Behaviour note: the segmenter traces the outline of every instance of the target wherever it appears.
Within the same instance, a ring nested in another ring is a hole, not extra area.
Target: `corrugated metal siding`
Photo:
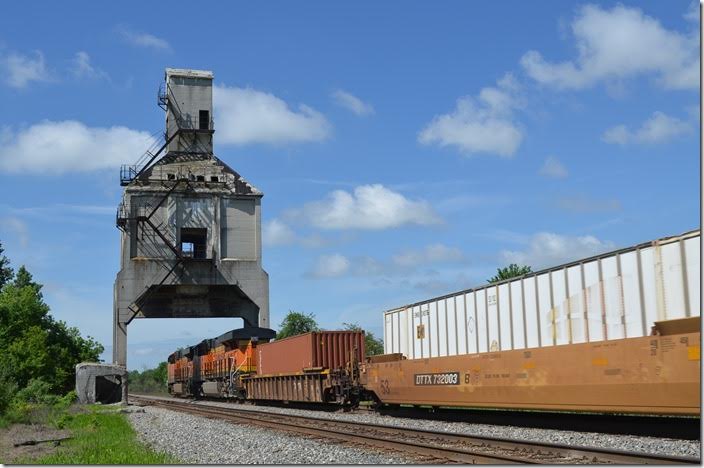
[[[336,369],[345,367],[349,361],[350,352],[356,349],[356,359],[360,362],[364,360],[365,352],[364,332],[340,331],[322,331],[299,335],[267,343],[259,344],[256,349],[258,374],[263,375],[293,373],[301,372],[303,369],[321,367]]]
[[[244,380],[244,384],[247,394],[248,399],[259,400],[275,400],[311,402],[322,403],[324,395],[323,388],[326,376],[317,373],[309,374],[277,376],[251,377]]]
[[[316,332],[312,333],[313,345],[313,350],[315,354],[315,358],[311,367],[326,367],[332,369],[344,367],[349,361],[350,351],[357,349],[357,360],[362,361],[365,353],[363,332],[331,331],[333,332]]]
[[[528,348],[646,336],[656,321],[700,315],[700,231],[696,230],[676,237],[661,239],[563,265],[517,279],[460,292],[387,311],[384,320],[384,353],[401,353],[410,359]]]

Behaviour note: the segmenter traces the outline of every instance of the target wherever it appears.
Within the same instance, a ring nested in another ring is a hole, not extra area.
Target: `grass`
[[[14,463],[25,464],[170,464],[180,463],[176,459],[164,453],[155,452],[136,439],[136,435],[125,415],[118,412],[97,406],[88,408],[89,412],[72,415],[66,413],[59,421],[59,425],[71,431],[73,438],[63,442],[58,451],[53,454],[30,460],[18,460]]]

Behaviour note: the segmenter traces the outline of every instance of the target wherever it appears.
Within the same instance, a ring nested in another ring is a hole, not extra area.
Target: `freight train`
[[[360,364],[365,357],[364,332],[350,331],[333,331],[313,332],[270,342],[276,336],[273,330],[255,327],[249,327],[230,331],[214,339],[207,339],[196,345],[179,350],[169,356],[167,369],[169,393],[177,396],[226,398],[239,400],[276,401],[319,403],[332,403],[344,406],[353,406],[358,404],[362,398],[364,389],[360,382]]]
[[[488,408],[621,414],[700,416],[700,348],[701,344],[699,230],[654,241],[501,282],[393,309],[385,313],[385,355],[365,357],[363,332],[317,332],[273,341],[274,330],[251,328],[235,330],[169,355],[168,388],[173,395],[235,398],[239,400],[323,403],[353,406],[367,399],[377,406],[395,407],[402,405],[441,407]]]
[[[311,333],[268,343],[263,330],[273,336],[273,330],[245,328],[231,331],[221,336],[175,352],[168,359],[168,389],[171,394],[184,397],[212,397],[261,402],[273,401],[335,404],[348,407],[369,399],[375,406],[408,405],[446,407],[519,409],[658,415],[700,415],[700,323],[699,316],[656,323],[652,336],[552,347],[410,360],[398,353],[363,358],[363,332],[333,332]],[[335,339],[343,343],[332,344]]]

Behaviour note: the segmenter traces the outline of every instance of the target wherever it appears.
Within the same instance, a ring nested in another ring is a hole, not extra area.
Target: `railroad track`
[[[691,440],[701,440],[700,417],[622,415],[587,413],[567,413],[519,410],[434,408],[408,407],[397,407],[389,406],[373,410],[380,414],[399,418],[416,419],[425,419],[449,422],[468,422],[495,425],[583,432]],[[362,407],[353,410],[362,412]]]
[[[407,456],[412,455],[424,463],[518,464],[522,463],[539,464],[700,464],[699,458],[657,455],[593,448],[581,448],[564,445],[498,438],[472,436],[463,434],[432,431],[304,416],[273,413],[265,411],[222,407],[194,402],[175,401],[170,399],[134,395],[130,399],[137,404],[152,405],[205,417],[244,424],[250,424],[277,430],[306,435],[347,444],[355,444],[378,449],[400,452]]]

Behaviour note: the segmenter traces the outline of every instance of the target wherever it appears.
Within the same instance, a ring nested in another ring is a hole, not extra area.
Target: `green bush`
[[[167,364],[164,360],[155,369],[146,369],[141,372],[135,370],[129,372],[128,378],[129,386],[129,390],[136,393],[157,394],[167,394]]]
[[[77,395],[75,390],[72,390],[59,399],[55,405],[57,408],[64,409],[68,408],[69,406],[77,401]]]
[[[3,415],[8,410],[17,391],[18,387],[11,374],[4,366],[0,365],[0,415]]]
[[[20,401],[30,403],[38,404],[53,405],[58,402],[59,396],[51,393],[51,385],[39,378],[32,378],[24,388],[18,391],[15,398]]]
[[[53,425],[58,429],[63,429],[69,426],[73,420],[74,416],[68,413],[61,413],[55,420]]]
[[[44,301],[41,291],[42,285],[35,282],[24,265],[15,273],[9,266],[9,261],[4,254],[0,243],[0,415],[4,420],[15,419],[26,413],[26,404],[40,404],[52,406],[60,400],[60,396],[72,390],[75,385],[75,365],[83,361],[98,361],[104,347],[90,337],[83,338],[77,328],[67,326],[64,322],[55,320],[49,313],[49,307]]]
[[[63,396],[44,393],[47,384],[38,380],[33,380],[28,387],[19,391],[12,399],[5,411],[0,417],[0,428],[15,423],[47,424],[62,429],[73,416],[66,411],[76,400],[76,392],[72,391]]]

